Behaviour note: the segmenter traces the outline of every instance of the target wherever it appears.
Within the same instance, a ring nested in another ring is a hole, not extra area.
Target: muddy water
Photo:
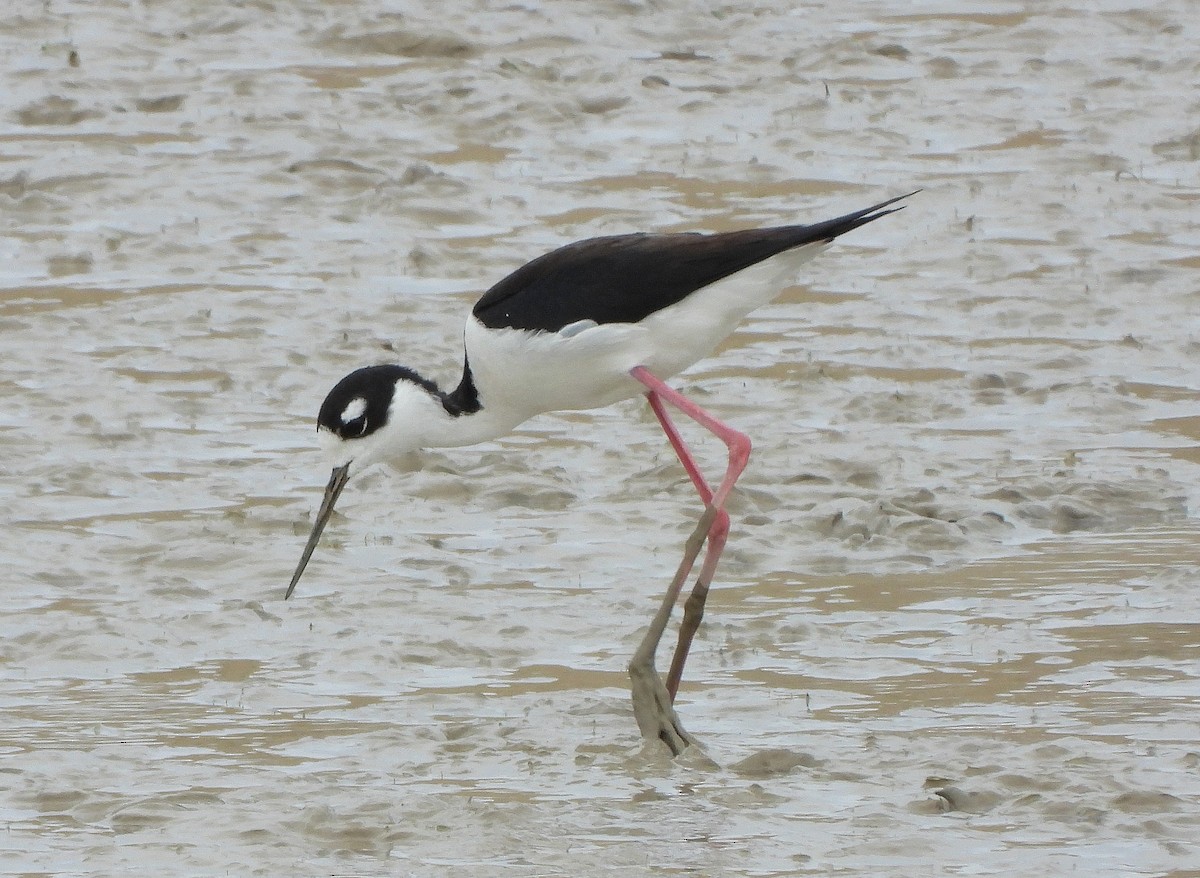
[[[250,875],[963,874],[1185,875],[1200,867],[1200,561],[1200,443],[1197,20],[1190,2],[965,5],[628,3],[475,5],[116,3],[10,3],[0,14],[0,310],[5,517],[0,598],[0,800],[5,873]],[[713,229],[822,218],[920,187],[908,210],[845,239],[679,386],[755,436],[757,453],[734,501],[735,534],[681,698],[682,717],[706,749],[674,761],[636,739],[623,670],[698,509],[654,422],[639,405],[538,419],[506,441],[425,456],[421,470],[371,473],[352,486],[294,602],[280,601],[326,476],[313,447],[313,416],[329,384],[357,364],[400,359],[452,379],[463,313],[480,290],[528,258],[573,238],[638,229]]]

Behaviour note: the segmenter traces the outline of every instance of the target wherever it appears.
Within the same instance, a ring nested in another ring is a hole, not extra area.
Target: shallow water
[[[7,6],[0,14],[0,328],[6,341],[1,413],[7,522],[0,601],[0,800],[7,874],[594,875],[600,874],[1193,875],[1200,860],[1200,558],[1200,371],[1196,15],[1188,2],[936,6],[655,3],[447,5],[118,3],[98,1]],[[846,237],[678,386],[755,437],[755,455],[733,503],[734,533],[680,697],[681,717],[705,748],[676,760],[637,739],[623,670],[698,512],[691,489],[643,405],[542,417],[500,443],[425,455],[422,470],[371,473],[350,487],[294,600],[280,600],[328,474],[313,447],[313,418],[326,389],[354,366],[398,359],[452,380],[462,318],[477,293],[526,260],[571,239],[632,230],[716,229],[825,218],[921,187],[905,211]]]

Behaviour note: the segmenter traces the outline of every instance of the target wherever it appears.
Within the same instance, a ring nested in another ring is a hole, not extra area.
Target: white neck
[[[443,404],[441,399],[408,382],[399,382],[389,414],[389,422],[380,432],[390,433],[396,446],[407,445],[408,449],[468,446],[500,437],[509,433],[526,418],[521,416],[489,409],[484,399],[482,408],[472,413],[451,414]]]
[[[446,412],[439,401],[430,399],[437,404],[437,412],[430,418],[422,432],[421,447],[430,448],[468,446],[498,438],[508,434],[525,419],[501,418],[485,407],[476,413],[453,416]]]

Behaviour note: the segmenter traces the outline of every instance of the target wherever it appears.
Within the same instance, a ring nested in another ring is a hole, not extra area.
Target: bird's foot
[[[685,731],[673,707],[671,697],[655,667],[652,655],[649,661],[634,660],[629,667],[634,715],[643,738],[661,740],[669,749],[673,756],[677,756],[696,741]]]

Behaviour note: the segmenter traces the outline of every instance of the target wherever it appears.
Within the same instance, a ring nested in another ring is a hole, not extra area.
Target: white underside
[[[468,416],[500,434],[537,414],[550,411],[598,408],[646,391],[628,372],[640,364],[661,378],[671,377],[709,354],[752,311],[771,301],[793,280],[799,268],[828,246],[823,242],[798,247],[775,256],[695,292],[682,301],[656,312],[637,324],[604,324],[581,329],[577,323],[562,333],[488,329],[471,316],[465,331],[466,350],[484,411]]]

